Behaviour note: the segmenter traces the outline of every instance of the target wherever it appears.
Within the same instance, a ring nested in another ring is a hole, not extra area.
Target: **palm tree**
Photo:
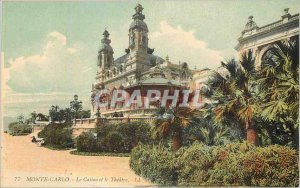
[[[255,68],[255,61],[252,52],[248,50],[248,53],[244,53],[239,63],[233,59],[229,60],[227,63],[221,62],[222,66],[228,71],[229,75],[225,77],[217,72],[208,80],[207,85],[212,88],[213,94],[209,97],[213,100],[218,102],[215,106],[215,118],[217,122],[223,121],[226,117],[230,119],[237,119],[243,123],[246,130],[247,142],[257,145],[257,137],[256,128],[254,124],[253,120],[255,113],[259,106],[257,105],[258,99],[257,87],[255,82],[257,75]]]
[[[71,124],[72,122],[72,118],[73,120],[74,115],[73,111],[69,108],[65,108],[64,111],[64,119],[66,123]]]
[[[240,137],[239,136],[232,126],[223,126],[223,125],[219,123],[214,121],[214,114],[213,110],[212,105],[208,104],[206,104],[205,109],[200,111],[199,116],[195,117],[195,118],[190,126],[185,129],[185,135],[187,144],[191,144],[195,141],[197,141],[206,145],[212,146],[215,145],[221,145],[225,144],[234,139],[238,139]]]
[[[187,127],[192,121],[192,117],[196,114],[196,110],[184,107],[180,108],[181,107],[176,107],[174,108],[160,108],[157,113],[156,115],[158,118],[155,123],[156,127],[155,127],[161,137],[165,139],[171,135],[173,151],[177,151],[182,145],[183,137],[183,128]]]
[[[276,125],[276,130],[284,133],[289,138],[287,141],[292,147],[298,148],[298,139],[299,131],[298,133],[299,113],[299,40],[298,37],[286,41],[280,41],[275,43],[264,56],[262,64],[262,68],[260,83],[260,91],[266,91],[261,93],[263,101],[263,108],[261,116],[265,121],[271,122],[272,125]],[[271,132],[270,134],[275,134]]]

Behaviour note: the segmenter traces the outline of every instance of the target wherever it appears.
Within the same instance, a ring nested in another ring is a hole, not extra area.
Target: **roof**
[[[146,23],[141,20],[137,19],[135,19],[135,21],[134,19],[130,25],[130,29],[129,27],[130,30],[136,28],[141,28],[146,31],[148,32],[148,28],[146,24]]]
[[[115,66],[117,66],[121,64],[126,63],[127,60],[130,54],[126,54],[118,58],[114,61]]]
[[[168,85],[170,83],[173,85],[180,85],[180,83],[178,81],[166,79],[167,78],[148,78],[150,79],[142,80],[141,83],[146,85],[150,84],[148,85]]]
[[[113,49],[112,48],[109,44],[103,43],[102,43],[100,48],[99,51],[104,51],[113,53]]]

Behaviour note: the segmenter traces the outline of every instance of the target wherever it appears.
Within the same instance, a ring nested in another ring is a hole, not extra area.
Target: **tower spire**
[[[143,9],[144,9],[141,4],[137,4],[135,8],[135,13],[132,17],[133,20],[129,28],[129,48],[131,51],[134,50],[141,50],[146,53],[147,53],[148,45],[148,29],[147,25],[143,20],[145,19],[145,15],[143,13]]]
[[[105,31],[103,33],[104,38],[109,38],[109,34],[110,35],[106,28],[105,27]]]
[[[110,44],[111,42],[111,40],[109,38],[109,33],[105,27],[105,29],[103,33],[103,38],[101,40],[101,44],[100,48],[98,52],[98,65],[103,71],[106,67],[110,67],[111,63],[112,65],[113,57],[113,53],[114,53],[113,49]]]
[[[131,17],[135,20],[138,19],[143,21],[145,18],[145,16],[142,12],[144,8],[143,8],[141,4],[137,4],[137,6],[135,8],[135,14]]]

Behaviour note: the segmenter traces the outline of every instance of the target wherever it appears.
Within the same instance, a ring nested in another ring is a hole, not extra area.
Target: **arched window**
[[[272,54],[272,50],[270,49],[268,49],[263,55],[261,59],[261,64],[262,68],[264,68],[268,66],[276,66],[277,64],[277,63],[274,59],[274,55]]]

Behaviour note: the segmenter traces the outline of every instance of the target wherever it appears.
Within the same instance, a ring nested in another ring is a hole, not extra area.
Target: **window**
[[[267,66],[273,66],[277,65],[276,61],[274,61],[274,56],[272,54],[271,50],[267,50],[262,57],[261,61],[261,65],[262,67],[263,68]]]

